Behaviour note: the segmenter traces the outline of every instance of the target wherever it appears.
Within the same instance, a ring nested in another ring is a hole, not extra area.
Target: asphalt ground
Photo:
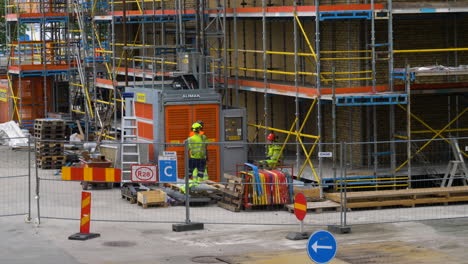
[[[205,230],[184,232],[173,232],[171,224],[147,224],[108,222],[91,222],[91,232],[100,233],[100,237],[85,241],[71,241],[67,237],[79,231],[79,221],[44,219],[38,227],[32,223],[24,223],[24,216],[0,217],[0,263],[17,264],[42,263],[55,264],[63,263],[118,264],[130,263],[135,264],[190,263],[313,263],[308,257],[306,251],[307,240],[292,241],[285,238],[288,232],[298,230],[297,226],[205,225]],[[353,226],[351,234],[336,234],[338,250],[333,263],[468,263],[468,218],[457,219],[361,225]],[[305,230],[312,232],[327,228],[306,226]]]

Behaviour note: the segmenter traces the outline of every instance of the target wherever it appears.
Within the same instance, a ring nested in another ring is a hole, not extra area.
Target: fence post
[[[187,139],[184,143],[184,163],[185,171],[184,169],[185,183],[185,198],[186,216],[185,223],[181,224],[173,224],[172,229],[175,232],[191,231],[196,230],[200,230],[204,229],[204,225],[203,223],[199,223],[191,222],[190,217],[190,186],[189,177],[190,179],[189,170],[189,153],[188,143]]]
[[[37,140],[35,137],[34,142],[34,156],[35,172],[36,184],[35,197],[37,205],[37,218],[35,218],[34,223],[37,226],[41,225],[40,224],[40,180],[38,172],[37,159]]]
[[[31,221],[31,190],[32,192],[31,185],[31,164],[32,166],[31,159],[31,135],[28,135],[28,149],[27,147],[28,153],[28,213],[25,218],[25,222],[28,223],[32,222]]]
[[[340,146],[340,225],[329,225],[328,230],[334,233],[342,234],[351,232],[351,227],[346,225],[346,216],[347,212],[346,203],[346,186],[347,188],[346,179],[346,160],[347,156],[345,152],[345,143],[341,141]]]

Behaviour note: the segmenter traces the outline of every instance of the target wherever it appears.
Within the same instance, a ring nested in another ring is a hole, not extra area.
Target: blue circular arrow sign
[[[309,238],[307,246],[307,251],[310,258],[315,262],[321,264],[327,263],[335,257],[337,249],[337,245],[336,240],[330,232],[326,231],[317,231]]]

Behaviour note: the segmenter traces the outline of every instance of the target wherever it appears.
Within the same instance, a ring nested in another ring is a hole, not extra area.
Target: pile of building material
[[[218,204],[219,206],[232,211],[237,212],[243,209],[275,209],[283,208],[285,204],[292,203],[293,191],[292,185],[293,181],[292,177],[288,172],[279,170],[256,170],[254,171],[244,171],[240,172],[240,177],[224,175],[228,182],[224,188],[219,189],[223,194],[223,198]]]
[[[0,124],[0,144],[3,145],[7,145],[14,148],[17,147],[27,147],[28,145],[28,139],[27,137],[16,122],[14,121],[10,121],[5,123]]]
[[[65,165],[66,160],[66,156],[64,156],[64,145],[63,141],[65,140],[66,123],[64,120],[56,119],[36,119],[34,126],[34,136],[36,139],[36,148],[37,166],[42,169],[58,169]]]

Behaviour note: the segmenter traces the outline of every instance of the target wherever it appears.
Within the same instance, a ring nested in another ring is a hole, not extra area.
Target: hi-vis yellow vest
[[[188,145],[190,153],[190,158],[199,159],[205,159],[206,157],[206,144],[202,144],[207,142],[207,136],[203,135],[196,134],[188,138]]]

